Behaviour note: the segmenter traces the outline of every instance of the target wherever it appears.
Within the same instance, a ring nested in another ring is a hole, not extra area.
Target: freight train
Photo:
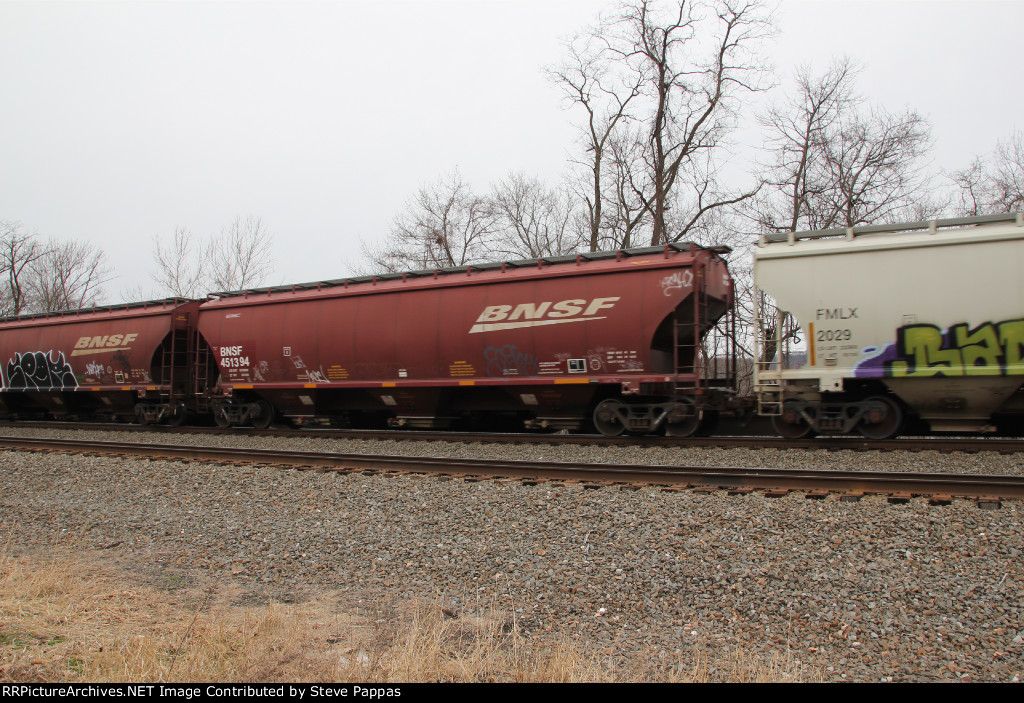
[[[872,438],[895,436],[910,418],[937,431],[988,431],[1024,416],[1024,229],[1020,215],[976,218],[763,237],[755,254],[755,280],[761,305],[755,330],[737,326],[735,285],[727,266],[728,248],[679,244],[372,276],[214,294],[205,300],[170,299],[0,320],[0,413],[13,418],[47,414],[72,420],[99,417],[169,425],[204,418],[221,426],[268,426],[273,422],[421,428],[490,427],[503,423],[538,429],[683,436],[712,432],[719,417],[763,413],[785,437],[856,432]],[[741,346],[754,345],[753,382],[744,384]]]

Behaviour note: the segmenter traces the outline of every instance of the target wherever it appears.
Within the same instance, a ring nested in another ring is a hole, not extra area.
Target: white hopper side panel
[[[766,244],[755,252],[755,283],[801,323],[808,362],[800,369],[761,370],[760,379],[817,380],[819,391],[842,391],[845,379],[884,379],[887,385],[928,418],[964,414],[960,398],[970,396],[971,414],[981,417],[993,411],[993,403],[978,403],[980,395],[1000,396],[998,405],[1021,384],[1024,366],[1024,228],[1010,222],[945,230],[866,234],[851,238],[809,239]],[[907,384],[906,379],[934,379],[926,384]],[[926,407],[949,404],[948,413]]]

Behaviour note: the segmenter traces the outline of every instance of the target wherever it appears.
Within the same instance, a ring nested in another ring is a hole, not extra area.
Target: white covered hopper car
[[[758,350],[754,382],[760,412],[771,416],[777,432],[787,437],[855,432],[874,439],[896,436],[910,419],[932,431],[985,432],[1000,428],[1021,431],[1024,405],[1024,218],[1017,214],[764,236],[755,254],[755,283],[759,301]]]

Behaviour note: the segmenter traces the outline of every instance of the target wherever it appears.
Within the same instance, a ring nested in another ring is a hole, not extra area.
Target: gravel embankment
[[[934,508],[921,499],[895,506],[876,496],[853,503],[808,500],[799,495],[776,498],[637,489],[526,486],[514,481],[467,482],[426,477],[384,477],[62,455],[0,452],[0,533],[24,550],[49,545],[63,537],[97,549],[154,579],[230,583],[255,597],[302,598],[319,589],[336,589],[354,602],[361,598],[442,597],[464,612],[492,606],[515,609],[518,623],[527,633],[571,637],[615,666],[640,661],[654,671],[689,661],[703,650],[713,662],[740,647],[752,658],[777,655],[822,673],[827,680],[1010,681],[1024,677],[1024,589],[1022,503],[1008,502],[999,510],[983,510],[968,500]],[[994,455],[916,455],[772,451],[776,464],[878,468],[886,461],[914,468],[1020,472],[1019,458]],[[570,451],[578,460],[684,462],[765,464],[764,454],[743,450],[643,450],[576,447]],[[493,446],[454,445],[457,453],[483,457],[503,450]],[[514,457],[553,456],[554,447],[514,447]],[[445,451],[441,443],[402,443],[413,454]],[[267,446],[314,446],[322,440],[259,440]],[[359,442],[364,451],[398,452],[386,442]],[[356,451],[349,443],[331,443],[337,451]]]

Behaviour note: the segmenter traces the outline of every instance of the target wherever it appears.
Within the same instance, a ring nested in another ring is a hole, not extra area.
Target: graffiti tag
[[[307,377],[307,381],[311,383],[329,383],[329,380],[323,372],[322,367],[318,370],[308,370]]]
[[[263,382],[267,381],[265,375],[269,373],[269,362],[260,360],[252,370],[253,374],[253,379],[256,381]]]
[[[63,353],[59,351],[54,358],[54,353],[51,349],[49,352],[36,351],[15,354],[7,363],[8,387],[14,389],[44,389],[59,388],[63,389],[78,388],[78,382]]]
[[[1010,319],[998,323],[986,322],[972,329],[965,323],[952,326],[944,332],[938,327],[928,324],[914,324],[898,328],[896,343],[887,345],[878,355],[859,364],[855,376],[927,377],[934,376],[993,376],[1024,375],[1024,319]]]
[[[661,279],[660,284],[663,290],[664,296],[669,296],[671,290],[686,288],[690,288],[693,281],[693,272],[689,270],[674,273]]]
[[[126,371],[130,370],[131,365],[129,356],[122,351],[118,351],[113,355],[112,359],[114,363],[119,365]]]
[[[514,375],[537,376],[539,368],[538,358],[534,355],[518,351],[517,345],[504,345],[497,347],[488,347],[484,352],[484,356],[487,363],[486,372],[489,377],[500,377]]]

